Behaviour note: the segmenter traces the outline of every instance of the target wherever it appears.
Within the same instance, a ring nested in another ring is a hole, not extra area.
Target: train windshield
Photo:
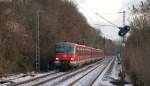
[[[57,45],[56,48],[56,53],[65,53],[65,47],[63,46]]]
[[[62,53],[69,54],[73,54],[74,52],[74,46],[68,45],[56,45],[56,53]]]
[[[73,46],[69,46],[66,48],[67,54],[73,54],[74,50],[74,47]]]

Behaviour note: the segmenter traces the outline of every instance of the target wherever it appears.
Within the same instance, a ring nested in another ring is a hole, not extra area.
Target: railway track
[[[16,86],[24,84],[38,79],[45,78],[47,76],[57,73],[59,71],[52,71],[44,75],[33,78],[23,81],[16,83],[10,84],[7,86]],[[21,78],[21,77],[20,76],[20,78]]]
[[[6,85],[13,83],[11,84],[16,83],[16,81],[22,78],[26,78],[27,79],[26,77],[30,78],[28,77],[34,77],[32,78],[43,76],[41,75],[36,76],[34,72],[28,72],[30,73],[27,73],[23,74],[25,73],[17,74],[12,74],[4,75],[0,77],[0,85],[3,84],[8,84]],[[44,75],[45,75],[45,74],[44,73]],[[21,82],[21,81],[20,80],[20,82]]]
[[[79,73],[84,71],[92,67],[97,64],[101,63],[101,61],[97,62],[94,64],[89,65],[81,68],[81,69],[69,71],[70,72],[65,72],[65,73],[59,76],[52,78],[49,79],[39,83],[35,84],[34,86],[44,85],[44,86],[48,83],[46,82],[51,82],[47,84],[49,85],[47,86],[52,86],[56,84],[61,81],[65,81],[65,79],[70,78],[68,77],[74,76]]]
[[[99,66],[94,69],[88,72],[80,77],[75,79],[75,77],[73,82],[72,80],[71,84],[69,79],[68,82],[69,80],[69,84],[66,85],[68,86],[92,86],[93,84],[96,80],[101,74],[108,65],[107,64],[111,61],[107,61],[103,63],[98,65]],[[57,85],[58,86],[61,84]]]
[[[65,82],[71,82],[67,80],[71,79],[76,76],[82,73],[82,75],[85,75],[90,72],[94,70],[101,65],[101,62],[99,62],[95,64],[83,69],[78,71],[72,72],[71,73],[66,75],[66,76],[59,77],[56,79],[52,81],[50,81],[40,86],[50,85],[48,86],[53,86],[58,85],[59,86],[65,83],[62,83]],[[66,83],[64,84],[66,85],[70,85]]]
[[[48,81],[48,82],[41,85],[42,86],[91,86],[98,77],[104,70],[108,65],[106,64],[111,63],[112,63],[113,60],[111,59],[107,59],[109,60],[105,60],[98,64],[96,64],[93,66],[87,69],[77,73],[71,75],[65,76],[60,77],[54,80]],[[90,75],[91,75],[92,79],[86,80],[87,79],[90,77],[86,77]],[[86,84],[83,84],[84,80]],[[97,74],[97,76],[94,75]],[[39,83],[38,85],[40,85]]]
[[[75,70],[71,70],[66,72],[57,72],[59,71],[52,72],[46,75],[39,77],[28,80],[21,82],[13,84],[8,85],[10,86],[63,86],[61,85],[68,86],[78,86],[82,84],[85,86],[90,86],[95,83],[96,79],[102,74],[106,67],[107,67],[112,64],[109,63],[112,63],[114,58],[106,58],[97,62],[80,68]],[[92,76],[92,79],[89,79],[88,81],[88,76]],[[83,81],[87,81],[88,83],[84,82],[87,84],[83,84]]]
[[[108,65],[107,63],[107,65],[99,74],[95,79],[91,85],[94,86],[102,86],[101,83],[102,79],[105,77],[107,72],[109,72],[109,71],[114,63],[115,61],[115,56],[109,63]]]
[[[82,68],[77,70],[78,71],[73,70],[66,72],[57,72],[59,71],[55,72],[57,71],[54,72],[54,71],[43,76],[38,77],[27,80],[22,82],[16,83],[14,83],[7,86],[35,86],[45,83],[49,81],[54,80],[60,77],[64,76],[68,74],[75,74],[73,73],[77,74],[79,72],[84,71],[84,70],[89,68],[93,66],[94,65],[98,64],[102,61],[104,60],[101,60],[101,61],[94,63],[96,64],[91,64],[87,66],[83,67]]]

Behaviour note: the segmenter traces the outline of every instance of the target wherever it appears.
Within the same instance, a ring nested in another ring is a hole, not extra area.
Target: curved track
[[[43,84],[40,85],[43,86],[90,86],[95,83],[96,79],[104,72],[106,72],[105,68],[109,69],[107,68],[113,63],[114,59],[115,58],[106,58],[106,59],[102,61],[95,64],[89,68],[86,69],[76,73],[72,74],[68,74],[64,76],[58,78],[54,80],[49,81]],[[39,84],[37,84],[39,85],[41,84]]]
[[[95,80],[96,82],[98,77],[99,78],[102,74],[103,76],[103,72],[107,70],[110,65],[112,65],[113,61],[114,61],[114,57],[112,58],[106,58],[97,62],[80,68],[75,70],[71,70],[66,72],[57,72],[59,71],[52,72],[46,75],[39,77],[28,80],[18,83],[9,85],[10,86],[80,86],[78,85],[86,86],[90,86],[95,84]]]

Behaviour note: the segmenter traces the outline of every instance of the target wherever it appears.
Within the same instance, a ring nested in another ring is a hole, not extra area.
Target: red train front
[[[75,51],[75,44],[71,43],[63,42],[59,43],[57,43],[56,46],[56,51],[55,62],[56,66],[75,66],[75,64],[71,64],[70,62],[72,61],[72,62],[76,60]]]
[[[86,46],[73,43],[65,42],[59,42],[61,43],[57,43],[56,46],[56,50],[55,63],[57,67],[75,67],[83,65],[83,64],[98,60],[103,58],[104,56],[103,50],[99,49],[97,49],[89,47]]]

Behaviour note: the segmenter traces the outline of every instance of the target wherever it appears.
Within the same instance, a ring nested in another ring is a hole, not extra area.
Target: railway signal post
[[[121,54],[121,59],[122,69],[121,74],[122,72],[121,79],[121,86],[124,86],[124,81],[125,83],[124,77],[125,79],[125,73],[124,60],[124,55],[123,57],[125,43],[125,36],[130,29],[130,27],[126,25],[125,24],[125,19],[126,15],[125,17],[125,11],[121,12],[118,13],[123,13],[123,27],[119,27],[120,31],[119,31],[118,35],[121,36],[122,41],[121,39],[122,43],[121,41],[121,52],[120,50]]]

